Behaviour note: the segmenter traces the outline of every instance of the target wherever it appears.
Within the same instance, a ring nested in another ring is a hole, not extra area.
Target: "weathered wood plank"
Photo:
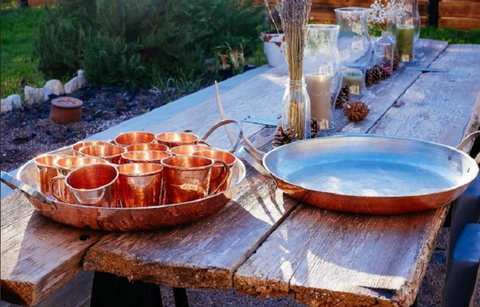
[[[448,28],[450,27],[465,31],[473,29],[480,29],[480,19],[478,18],[469,18],[449,17],[440,17],[439,20],[439,26],[444,28]]]
[[[373,218],[365,215],[341,214],[302,205],[277,229],[257,251],[235,274],[235,284],[239,292],[261,297],[284,296],[289,293],[296,300],[309,306],[360,306],[389,305],[391,300],[404,299],[395,297],[402,293],[401,288],[407,292],[409,284],[405,277],[410,273],[411,264],[418,255],[418,251],[422,250],[427,253],[421,257],[429,259],[438,229],[442,224],[446,210],[433,211],[412,215],[386,216]],[[418,288],[421,280],[419,276],[415,276]],[[406,307],[413,302],[411,297],[405,305]],[[422,241],[423,237],[428,237],[428,242]],[[264,267],[268,262],[272,269]],[[269,276],[262,276],[267,271]]]
[[[84,269],[113,273],[134,280],[159,283],[175,287],[197,287],[222,289],[231,288],[233,272],[265,239],[269,234],[295,206],[296,202],[286,197],[279,191],[275,191],[272,181],[257,174],[253,169],[249,168],[247,178],[232,201],[216,215],[193,224],[175,228],[150,232],[128,233],[121,234],[117,233],[108,234],[89,250],[84,261]]]
[[[72,278],[69,282],[59,289],[55,291],[50,295],[34,306],[35,307],[84,307],[88,303],[92,287],[93,276],[93,272],[83,272]],[[0,307],[19,307],[22,305],[13,304],[2,301]]]
[[[397,100],[415,81],[421,74],[419,71],[406,71],[403,66],[386,81],[381,82],[369,88],[367,93],[360,99],[369,106],[370,112],[368,116],[363,121],[355,123],[349,122],[343,114],[342,110],[337,110],[335,116],[338,129],[345,133],[364,133],[376,123]],[[442,53],[448,45],[446,42],[427,40],[419,40],[415,49],[417,60],[416,66],[426,67]]]
[[[34,212],[30,204],[22,194],[14,193],[2,199],[1,214],[1,282],[2,300],[25,305],[34,305],[61,287],[81,271],[81,262],[87,249],[94,244],[102,236],[101,232],[70,228],[51,221]]]
[[[471,18],[476,18],[480,19],[480,4],[473,2],[443,2],[443,1],[439,3],[439,16],[444,17],[450,17]]]
[[[329,212],[301,205],[282,223],[244,264],[234,273],[235,286],[239,292],[260,297],[282,296],[291,295],[295,300],[310,306],[409,306],[413,303],[430,258],[438,232],[442,225],[448,210],[448,206],[432,211],[416,214],[385,217],[376,217]],[[456,146],[467,133],[479,127],[480,99],[476,99],[477,88],[480,84],[480,74],[458,72],[446,74],[424,74],[406,92],[397,103],[406,103],[399,108],[389,108],[384,116],[370,129],[369,133],[382,133],[424,139]],[[469,47],[453,46],[449,52],[441,55],[431,66],[441,68],[448,65],[460,70],[479,55]],[[414,108],[421,109],[424,116],[430,116],[433,120],[422,120]],[[463,87],[453,87],[448,83],[455,83],[463,82]],[[460,54],[469,54],[469,59],[461,59]],[[454,109],[449,104],[454,104],[458,107]]]
[[[395,135],[429,140],[453,146],[457,146],[463,136],[477,129],[480,125],[480,105],[474,102],[480,89],[480,73],[473,63],[478,63],[480,59],[480,45],[452,45],[430,66],[436,68],[450,69],[448,73],[425,73],[417,80],[375,126],[371,129],[371,133]]]

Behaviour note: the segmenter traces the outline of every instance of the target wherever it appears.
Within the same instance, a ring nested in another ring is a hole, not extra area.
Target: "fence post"
[[[439,10],[439,1],[441,0],[429,0],[428,7],[428,24],[429,26],[438,27],[438,22],[439,18],[438,14]]]

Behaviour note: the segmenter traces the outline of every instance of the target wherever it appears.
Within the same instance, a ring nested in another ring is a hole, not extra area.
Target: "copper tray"
[[[245,177],[246,171],[243,163],[238,158],[232,170],[233,172],[231,185],[226,191],[199,200],[176,204],[138,208],[109,208],[85,206],[60,202],[49,197],[51,203],[40,201],[36,198],[24,193],[25,197],[30,201],[36,211],[48,218],[58,222],[79,228],[87,227],[98,230],[117,231],[128,231],[147,230],[173,226],[193,222],[209,216],[219,211],[231,200],[239,186]],[[32,160],[21,166],[16,178],[37,189],[37,182],[35,165]],[[51,152],[48,154],[63,154],[70,155],[70,149]]]

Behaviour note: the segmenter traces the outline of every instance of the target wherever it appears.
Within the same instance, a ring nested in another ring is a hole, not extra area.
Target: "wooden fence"
[[[480,30],[480,0],[419,0],[419,9],[422,25],[428,25],[444,27],[451,27],[463,30],[467,30],[476,28]],[[311,16],[311,22],[335,22],[334,8],[352,6],[368,8],[374,0],[313,0]],[[270,4],[274,5],[276,1],[270,0]],[[260,5],[264,1],[259,1]]]
[[[444,27],[453,27],[461,30],[480,29],[480,0],[419,0],[419,9],[421,17],[421,21],[422,25],[428,25]],[[312,0],[313,4],[311,18],[313,22],[335,22],[334,8],[350,6],[365,7],[369,7],[373,0]],[[36,6],[45,4],[45,0],[28,0],[29,5]],[[272,6],[277,0],[269,0]],[[49,4],[54,3],[54,0],[48,0]],[[263,1],[259,0],[257,3],[262,5]]]

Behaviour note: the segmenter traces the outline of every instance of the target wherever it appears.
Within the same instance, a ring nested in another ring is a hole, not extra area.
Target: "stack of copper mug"
[[[167,132],[156,135],[148,132],[127,132],[119,135],[112,141],[85,141],[74,144],[70,155],[43,155],[34,159],[37,169],[39,190],[43,194],[67,203],[90,206],[111,207],[142,207],[181,203],[192,201],[225,191],[230,185],[232,175],[231,171],[237,158],[229,152],[217,149],[195,135],[190,133]]]

